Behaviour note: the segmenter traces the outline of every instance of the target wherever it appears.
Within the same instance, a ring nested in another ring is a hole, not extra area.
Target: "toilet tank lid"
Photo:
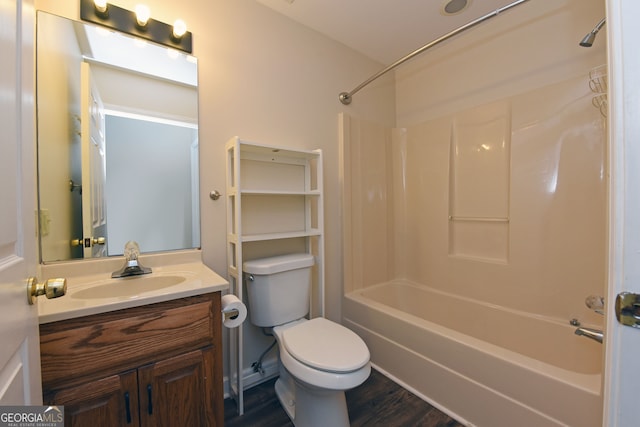
[[[311,267],[314,263],[314,256],[307,253],[297,253],[258,259],[247,261],[243,263],[243,271],[246,273],[262,275],[279,273],[280,272],[302,268]]]

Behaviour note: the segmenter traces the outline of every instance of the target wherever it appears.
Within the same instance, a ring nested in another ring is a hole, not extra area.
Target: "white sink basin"
[[[151,274],[142,276],[134,276],[126,278],[111,279],[107,279],[94,285],[74,292],[70,292],[70,297],[76,299],[93,299],[116,298],[128,298],[142,295],[146,293],[155,292],[161,289],[173,286],[184,282],[188,278],[177,275],[167,275],[155,276]]]
[[[213,292],[228,290],[228,282],[201,262],[199,251],[194,251],[184,258],[186,262],[178,263],[167,262],[175,259],[176,255],[153,255],[148,258],[152,273],[138,276],[111,279],[111,272],[120,267],[121,263],[117,259],[113,262],[96,261],[96,265],[90,265],[93,261],[80,263],[83,268],[91,267],[98,270],[87,274],[64,274],[70,267],[59,268],[53,265],[46,273],[51,277],[67,277],[67,294],[60,298],[51,299],[39,298],[38,305],[39,324],[48,323],[129,308]],[[153,265],[153,261],[161,265]],[[82,271],[80,267],[75,270]]]

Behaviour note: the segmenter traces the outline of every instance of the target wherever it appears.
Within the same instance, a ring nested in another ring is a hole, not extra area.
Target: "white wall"
[[[74,229],[72,222],[73,214],[72,210],[73,202],[79,207],[81,197],[79,191],[70,192],[69,180],[73,178],[76,183],[81,183],[80,175],[73,175],[69,172],[79,164],[79,155],[77,165],[72,160],[72,152],[74,144],[78,154],[80,149],[78,132],[80,128],[79,113],[79,86],[68,85],[68,81],[79,80],[79,70],[80,52],[75,37],[72,25],[60,26],[50,24],[39,28],[38,41],[40,48],[37,56],[38,64],[42,71],[37,82],[38,95],[38,130],[40,155],[49,161],[42,163],[41,174],[49,178],[40,180],[41,197],[40,208],[48,218],[43,217],[43,222],[47,222],[42,229],[46,232],[41,234],[42,256],[46,261],[65,260],[71,257],[70,239],[81,237],[81,227]]]
[[[340,320],[342,291],[341,216],[338,158],[338,113],[345,111],[388,125],[394,125],[395,113],[393,80],[387,77],[358,94],[358,99],[348,108],[338,101],[338,93],[350,89],[381,68],[379,64],[313,31],[294,23],[252,0],[188,0],[178,3],[167,0],[146,0],[154,19],[170,23],[179,17],[186,21],[194,37],[194,55],[198,57],[199,73],[199,114],[202,246],[205,263],[221,275],[226,276],[226,210],[223,196],[217,202],[209,199],[208,193],[215,189],[225,193],[225,142],[235,134],[247,140],[304,149],[322,149],[324,153],[326,304],[328,318]],[[79,2],[52,0],[36,0],[36,8],[74,19],[79,19]],[[246,349],[245,359],[249,365],[264,348],[261,342],[258,347]],[[132,11],[138,0],[121,0],[114,3]]]
[[[192,196],[195,190],[191,188],[191,149],[197,130],[192,128],[157,122],[107,115],[105,122],[106,150],[106,177],[105,194],[107,202],[107,252],[109,256],[123,254],[125,243],[131,240],[136,241],[143,252],[156,252],[164,250],[194,248],[192,220]]]
[[[92,63],[91,66],[93,79],[98,87],[105,108],[135,114],[150,115],[154,117],[196,124],[198,120],[198,96],[197,89],[187,85],[177,84],[160,79],[155,79],[145,75],[125,71],[96,63]]]

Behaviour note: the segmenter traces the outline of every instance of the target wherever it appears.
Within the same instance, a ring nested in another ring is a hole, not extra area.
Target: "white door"
[[[33,54],[34,14],[32,0],[0,0],[0,60],[3,64],[0,76],[0,319],[0,405],[40,405],[42,401],[41,390],[37,305],[28,305],[26,293],[26,279],[36,273],[35,229],[34,112],[33,69]]]
[[[84,258],[106,256],[105,243],[107,225],[106,220],[105,185],[106,176],[105,127],[105,120],[104,107],[99,92],[91,75],[91,70],[88,63],[84,62],[81,65],[81,125],[82,191],[82,210]]]
[[[620,325],[615,318],[613,304],[618,292],[634,292],[640,294],[640,57],[637,43],[640,38],[640,2],[636,0],[607,0],[607,18],[609,46],[610,102],[610,130],[612,183],[611,188],[610,244],[608,306],[605,369],[604,400],[604,426],[623,427],[640,425],[640,416],[637,409],[640,402],[637,386],[640,382],[640,329]]]

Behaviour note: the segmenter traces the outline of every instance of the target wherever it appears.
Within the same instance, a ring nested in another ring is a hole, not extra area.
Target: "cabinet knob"
[[[30,277],[27,281],[27,296],[29,304],[33,305],[37,297],[41,295],[45,295],[47,299],[57,298],[65,295],[67,287],[67,278],[61,278],[49,279],[43,283],[38,283],[38,279],[35,277]]]

